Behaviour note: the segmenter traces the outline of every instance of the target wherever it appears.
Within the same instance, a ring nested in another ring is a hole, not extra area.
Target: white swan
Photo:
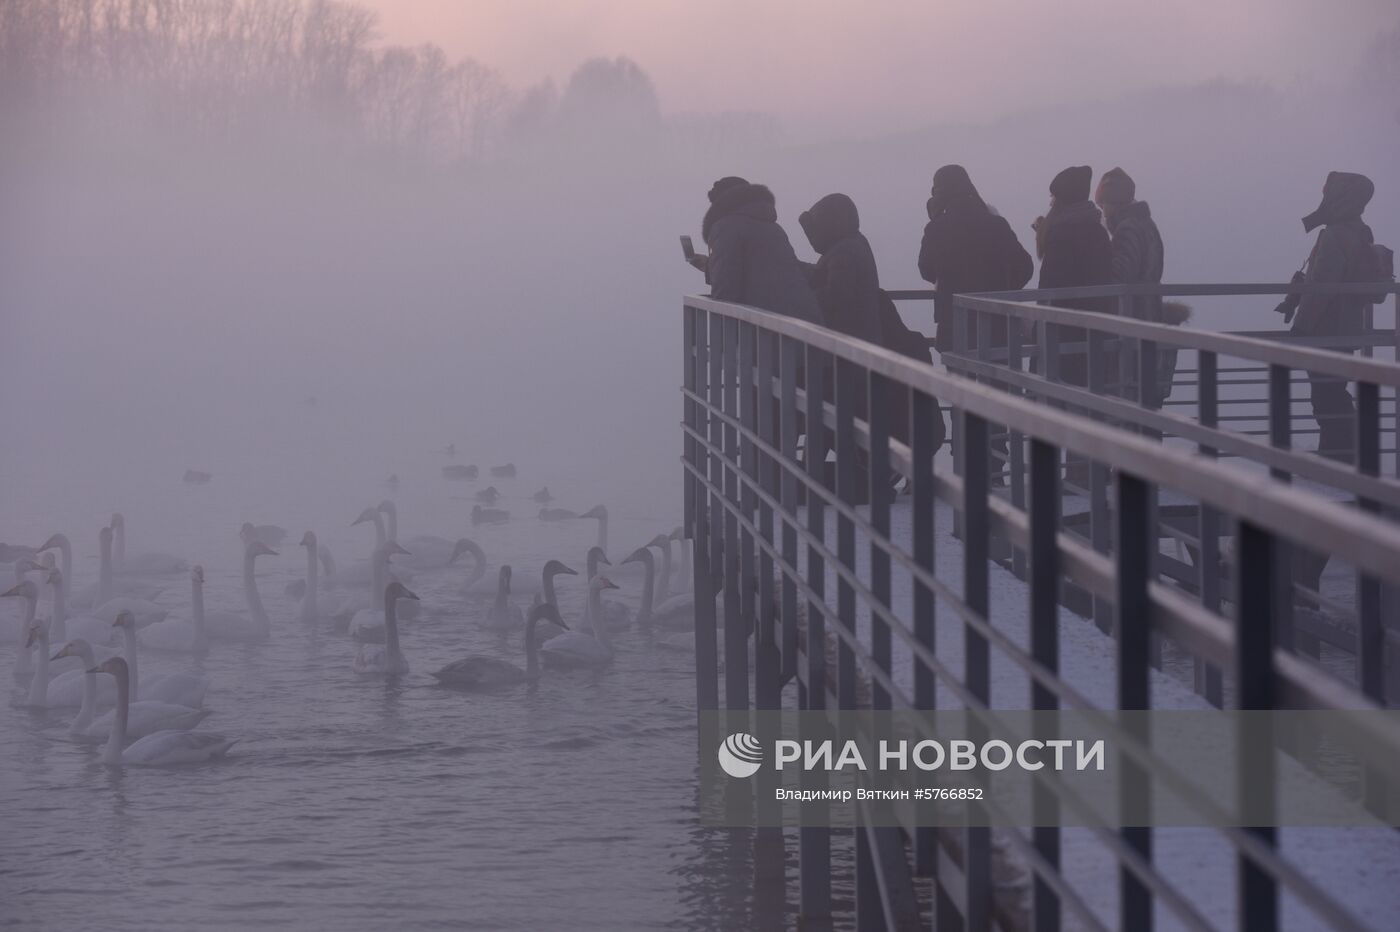
[[[257,642],[266,641],[270,636],[271,625],[256,586],[255,573],[255,557],[266,555],[276,555],[276,551],[256,541],[245,545],[244,553],[243,576],[244,593],[248,611],[247,616],[228,612],[206,613],[204,622],[206,637],[215,641]]]
[[[648,545],[631,555],[626,562],[643,563],[647,580],[644,584],[642,603],[638,616],[640,624],[684,630],[694,627],[695,605],[693,593],[684,593],[673,596],[663,602],[656,602],[653,597],[654,559]]]
[[[16,651],[16,660],[14,674],[16,679],[22,679],[32,674],[32,666],[30,660],[30,650],[22,647],[27,642],[30,629],[34,622],[37,608],[38,590],[33,582],[25,579],[4,592],[0,596],[23,599],[18,629],[14,634],[13,641],[20,649]]]
[[[190,621],[181,618],[164,620],[141,629],[137,639],[142,647],[165,652],[201,654],[207,650],[206,617],[203,592],[204,572],[202,565],[195,565],[191,571],[192,605]]]
[[[202,762],[224,756],[234,741],[220,735],[187,731],[198,719],[186,726],[182,717],[168,716],[172,724],[166,729],[147,730],[138,734],[144,726],[143,718],[157,720],[155,716],[137,710],[146,703],[131,702],[127,663],[117,656],[93,668],[92,673],[108,673],[115,678],[118,697],[116,708],[106,718],[112,719],[102,757],[104,764],[115,765],[165,766]],[[139,738],[128,747],[124,747],[127,738]],[[192,712],[194,716],[203,717],[203,712]]]
[[[475,655],[460,659],[448,664],[432,674],[440,684],[458,689],[488,689],[512,686],[535,681],[540,677],[536,628],[541,621],[547,621],[568,631],[555,604],[544,602],[533,605],[526,619],[524,645],[526,664],[525,670],[498,658]]]
[[[128,612],[121,612],[113,624],[123,634],[123,649],[129,672],[131,691],[136,699],[146,698],[201,709],[208,687],[207,677],[193,674],[179,673],[158,674],[143,680],[138,675],[138,641],[133,616]]]
[[[377,591],[374,563],[375,555],[381,547],[391,540],[398,542],[387,532],[385,517],[379,506],[364,509],[351,525],[353,527],[366,523],[373,523],[375,530],[375,537],[369,560],[351,566],[339,578],[342,583],[354,586],[369,586],[373,591]],[[402,567],[394,567],[391,576],[406,584],[413,578],[414,573]],[[377,601],[372,594],[370,598],[371,603]],[[407,550],[401,550],[402,554],[407,554]]]
[[[47,695],[49,680],[49,665],[50,661],[49,650],[49,625],[47,621],[38,621],[30,625],[23,650],[26,654],[37,647],[38,656],[25,705],[32,708],[44,708],[48,706]]]
[[[118,595],[149,600],[159,594],[162,588],[141,580],[130,578],[115,578],[113,566],[113,529],[109,526],[101,529],[99,533],[99,576],[98,581],[85,587],[72,596],[71,601],[74,606],[83,609],[93,609],[102,605]]]
[[[465,538],[460,538],[454,545],[446,563],[450,566],[463,554],[470,553],[473,558],[473,564],[471,572],[467,579],[459,586],[459,591],[466,594],[485,577],[487,561],[484,550],[472,540]]]
[[[498,586],[495,600],[483,623],[483,627],[496,631],[507,631],[519,628],[524,623],[524,615],[519,605],[510,601],[510,592],[512,568],[507,564],[500,567],[498,574]]]
[[[603,505],[599,505],[579,515],[580,519],[596,519],[598,524],[596,545],[606,551],[608,546],[608,536],[609,516],[608,509]]]
[[[351,637],[357,640],[375,643],[384,643],[387,636],[386,617],[381,604],[372,604],[367,607],[359,609],[349,620],[348,631]],[[390,558],[405,551],[396,542],[389,540],[377,547],[372,562],[373,581],[370,592],[384,592],[388,582],[400,582],[390,577]]]
[[[100,679],[94,669],[97,663],[93,649],[85,639],[75,639],[66,644],[50,661],[58,661],[72,656],[81,660],[81,667],[76,673],[79,696],[77,701],[69,701],[66,692],[60,685],[58,679],[50,682],[48,693],[48,706],[53,707],[66,707],[81,705],[78,715],[70,725],[69,732],[74,734],[82,732],[92,724],[99,706],[113,706],[116,700],[116,685],[114,680],[104,677]]]
[[[387,583],[383,595],[383,612],[385,639],[384,647],[372,648],[361,645],[352,667],[357,673],[380,674],[388,676],[400,676],[409,673],[409,666],[401,651],[397,619],[397,603],[399,599],[418,600],[418,596],[410,591],[396,580]]]
[[[595,667],[604,665],[612,660],[614,653],[605,625],[598,625],[592,633],[570,630],[545,642],[541,650],[546,665],[561,667]],[[589,582],[589,596],[591,611],[596,617],[601,611],[601,593],[607,589],[619,588],[605,576],[599,575]]]
[[[124,514],[117,512],[112,514],[110,525],[114,534],[113,565],[116,573],[127,576],[173,575],[188,570],[188,563],[176,556],[160,553],[143,553],[127,558],[126,553],[126,544]]]
[[[338,624],[348,623],[356,608],[353,600],[334,593],[321,593],[319,576],[322,559],[321,547],[314,532],[306,530],[299,545],[307,549],[307,565],[306,578],[300,582],[301,617],[304,622],[314,623],[324,617]]]
[[[602,607],[601,616],[605,625],[611,630],[620,630],[629,627],[632,622],[632,612],[627,606],[619,602],[599,598]],[[601,547],[594,546],[589,549],[586,556],[586,568],[589,581],[598,575],[600,565],[612,566]],[[585,629],[592,630],[595,623],[595,619],[592,610],[592,600],[586,600],[584,624]]]
[[[108,644],[112,635],[110,622],[93,615],[73,615],[69,613],[66,593],[67,580],[63,570],[55,568],[48,572],[45,582],[51,587],[51,637],[56,641],[64,641],[82,637],[96,644]]]
[[[118,679],[117,686],[117,703],[112,710],[97,718],[87,727],[76,733],[90,739],[110,738],[120,722],[125,730],[124,738],[138,738],[166,730],[185,730],[193,727],[209,713],[205,710],[153,700],[130,700],[129,685],[124,698],[122,684]],[[126,670],[126,661],[120,657],[111,657],[94,667],[93,673],[111,673],[119,663],[122,670]]]
[[[246,545],[252,541],[256,541],[274,549],[281,545],[287,534],[286,529],[276,525],[254,525],[250,522],[244,522],[240,529],[240,540]]]
[[[72,595],[73,565],[73,552],[71,542],[65,534],[55,533],[49,537],[37,551],[42,552],[58,549],[60,556],[60,567],[62,572],[64,596],[71,601]]]

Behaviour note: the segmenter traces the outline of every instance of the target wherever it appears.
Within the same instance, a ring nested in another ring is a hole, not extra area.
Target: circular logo
[[[729,777],[740,778],[750,777],[759,770],[763,759],[762,746],[756,738],[746,733],[736,733],[727,737],[720,746],[717,755],[720,766]]]

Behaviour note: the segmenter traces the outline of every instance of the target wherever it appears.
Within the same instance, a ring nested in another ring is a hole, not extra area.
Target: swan
[[[385,617],[381,606],[372,604],[355,612],[348,624],[348,633],[356,640],[378,643],[383,643],[387,633],[385,627]],[[402,582],[390,576],[390,557],[406,552],[395,541],[387,541],[376,549],[372,565],[373,582],[371,588],[371,592],[383,592],[388,582]]]
[[[375,538],[370,560],[354,565],[348,569],[341,579],[348,584],[375,587],[374,564],[374,555],[386,542],[397,539],[387,531],[385,517],[379,506],[366,508],[352,523],[351,528],[366,523],[373,523],[375,530]],[[405,583],[410,582],[414,574],[410,571],[401,567],[395,567],[390,575]],[[399,552],[408,555],[406,549]]]
[[[260,642],[268,640],[270,633],[270,622],[257,589],[255,577],[255,560],[258,556],[277,555],[276,551],[257,541],[245,544],[243,570],[243,585],[248,612],[247,616],[228,612],[206,613],[204,623],[206,636],[212,641]]]
[[[501,497],[499,491],[493,486],[488,486],[486,489],[476,492],[474,496],[475,500],[488,505],[496,503]]]
[[[93,643],[106,644],[112,639],[111,623],[93,615],[70,615],[67,606],[65,576],[62,570],[55,568],[48,573],[46,581],[52,588],[52,610],[51,635],[55,641],[83,638]]]
[[[693,542],[685,536],[684,528],[678,526],[670,533],[670,539],[678,543],[678,558],[677,577],[675,586],[677,594],[693,590],[693,581],[691,577],[693,566]]]
[[[503,478],[514,478],[517,473],[516,467],[514,463],[508,463],[503,465],[490,467],[489,472],[492,477]]]
[[[461,538],[455,544],[447,561],[447,565],[452,565],[463,553],[470,553],[473,558],[473,567],[470,575],[459,588],[464,595],[468,592],[485,576],[487,562],[484,550],[474,542],[466,538]]]
[[[632,615],[627,606],[619,602],[604,600],[599,597],[602,608],[601,616],[605,625],[611,630],[623,629],[631,625]],[[612,566],[601,547],[594,546],[589,549],[586,556],[586,570],[589,581],[598,575],[600,565]],[[586,601],[584,623],[585,629],[592,630],[595,620],[592,610],[592,599]]]
[[[488,630],[506,631],[518,628],[524,622],[524,616],[520,607],[510,601],[510,588],[512,568],[507,564],[500,567],[498,574],[498,587],[495,601],[483,624]]]
[[[63,580],[63,591],[66,598],[72,600],[73,558],[72,546],[68,537],[61,533],[55,533],[48,538],[38,550],[40,553],[57,549],[60,555],[60,564]]]
[[[410,567],[416,572],[443,569],[449,566],[461,552],[456,549],[462,543],[433,535],[415,535],[414,537],[401,543],[411,555],[401,563]]]
[[[639,624],[679,629],[693,628],[695,613],[694,593],[684,593],[673,596],[662,602],[655,602],[653,594],[653,583],[655,571],[654,559],[649,549],[655,542],[634,552],[625,562],[634,562],[643,564],[646,575],[643,591],[642,604],[638,614]]]
[[[612,660],[614,652],[607,634],[607,625],[598,625],[591,634],[580,631],[569,630],[545,642],[542,649],[545,664],[560,667],[595,667],[604,665]],[[599,575],[590,580],[588,597],[590,601],[592,615],[601,614],[601,594],[604,590],[619,588],[605,576]]]
[[[478,468],[474,465],[451,464],[443,467],[441,471],[444,478],[451,479],[466,479],[473,480],[478,477]]]
[[[144,729],[143,719],[158,720],[158,716],[138,711],[145,703],[131,702],[129,676],[126,662],[121,657],[113,657],[92,669],[92,673],[108,673],[115,679],[118,698],[116,708],[99,722],[111,719],[102,758],[103,763],[110,765],[162,766],[197,763],[224,756],[234,741],[217,734],[188,732],[205,713],[186,709],[189,715],[182,717],[171,715],[166,717],[171,724],[164,729]],[[128,747],[123,748],[129,737],[139,738]],[[191,716],[198,716],[189,724],[182,723]]]
[[[92,739],[109,738],[120,722],[125,728],[125,738],[138,738],[168,729],[183,730],[191,728],[209,714],[206,710],[152,700],[130,700],[129,689],[123,695],[122,682],[117,680],[117,703],[112,710],[97,718],[87,727],[75,733],[82,737]],[[126,661],[120,657],[111,657],[91,669],[93,673],[111,672],[119,663],[122,670],[126,670]]]
[[[579,518],[579,514],[568,509],[543,507],[539,510],[538,515],[539,520],[546,522],[558,522],[572,520]]]
[[[549,602],[541,602],[532,607],[525,621],[524,647],[527,667],[523,670],[508,662],[496,658],[476,655],[466,657],[448,664],[432,674],[441,685],[459,689],[486,689],[512,686],[536,681],[540,676],[536,627],[543,620],[568,631],[568,627],[560,616],[557,606]]]
[[[320,591],[319,575],[322,558],[321,549],[315,534],[309,530],[304,533],[299,545],[307,549],[307,574],[305,579],[300,581],[301,617],[304,622],[314,622],[323,617],[339,622],[347,622],[354,613],[355,607],[351,601],[344,597],[328,593],[323,597]]]
[[[81,589],[71,600],[74,606],[84,609],[93,609],[119,595],[152,600],[162,589],[149,583],[129,578],[118,579],[114,576],[113,563],[113,529],[109,526],[101,529],[99,533],[99,581]]]
[[[93,610],[92,615],[101,618],[114,617],[118,614],[126,612],[132,615],[138,627],[144,627],[164,621],[170,613],[167,609],[147,599],[125,596],[118,596],[104,602]]]
[[[122,631],[124,656],[127,663],[132,694],[138,699],[143,697],[192,708],[202,708],[208,685],[208,677],[182,673],[159,674],[142,680],[138,674],[138,642],[133,616],[128,612],[122,612],[112,624]]]
[[[243,522],[240,531],[240,539],[245,544],[255,540],[270,548],[276,548],[282,543],[288,533],[285,528],[274,525],[254,525],[249,522]]]
[[[188,563],[176,556],[160,553],[144,553],[127,558],[125,551],[125,527],[124,516],[121,512],[112,513],[110,525],[114,533],[113,564],[116,573],[127,576],[173,575],[184,572],[188,569]]]
[[[475,505],[472,511],[471,519],[474,526],[482,524],[502,524],[507,522],[510,516],[508,511],[494,508],[485,508],[480,505]]]
[[[397,619],[397,603],[399,599],[418,600],[418,596],[396,580],[388,583],[384,590],[383,600],[384,644],[383,648],[369,648],[361,645],[353,664],[353,669],[358,673],[380,674],[388,676],[400,676],[409,673],[409,666],[401,651]]]
[[[94,652],[90,644],[84,639],[76,639],[69,642],[49,660],[56,661],[72,657],[78,658],[81,663],[75,683],[79,688],[77,701],[70,701],[66,690],[61,686],[59,677],[50,682],[48,692],[48,706],[53,707],[81,706],[78,715],[70,725],[69,733],[81,733],[93,723],[99,705],[110,706],[116,704],[116,686],[114,681],[104,677],[100,679],[93,668],[97,665]]]
[[[44,708],[48,706],[47,697],[49,682],[50,645],[49,624],[46,620],[30,624],[23,649],[26,654],[38,647],[38,656],[26,701],[23,705],[33,708]]]
[[[542,505],[546,505],[555,499],[547,485],[532,495],[532,500],[537,503]]]
[[[329,590],[341,587],[342,583],[338,575],[336,562],[330,548],[324,544],[318,542],[317,550],[321,568],[325,574],[322,588]]]
[[[183,619],[168,619],[148,626],[139,631],[138,640],[142,647],[165,652],[202,654],[208,649],[208,639],[205,628],[206,618],[203,593],[204,571],[202,565],[195,565],[191,571],[192,605],[190,622]]]
[[[398,518],[396,504],[391,500],[386,499],[381,501],[376,510],[385,516],[387,539],[398,541]]]
[[[9,597],[20,598],[24,600],[21,612],[19,626],[14,638],[16,645],[22,645],[28,640],[29,630],[34,623],[38,598],[38,590],[34,583],[26,579],[17,583],[11,588],[0,594],[0,597]],[[16,679],[22,679],[32,674],[29,649],[18,649],[16,653],[16,662],[14,672]]]
[[[579,515],[583,519],[598,519],[597,541],[596,545],[606,551],[608,544],[608,536],[609,514],[605,505],[599,505]]]

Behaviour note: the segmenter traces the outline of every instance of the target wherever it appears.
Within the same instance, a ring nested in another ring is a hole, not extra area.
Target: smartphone
[[[681,235],[680,240],[684,256],[687,261],[693,260],[696,256],[691,237],[687,235]]]

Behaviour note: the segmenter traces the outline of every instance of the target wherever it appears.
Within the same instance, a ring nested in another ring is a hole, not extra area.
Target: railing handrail
[[[1100,462],[1110,463],[1152,484],[1180,491],[1228,514],[1246,517],[1251,524],[1339,558],[1387,583],[1400,584],[1400,527],[1359,510],[1346,508],[1305,489],[1261,477],[1246,476],[1211,459],[1164,446],[961,378],[885,349],[811,323],[753,307],[720,301],[704,296],[686,296],[685,303],[700,310],[725,315],[792,338],[918,390],[992,422]],[[1078,324],[1078,318],[1124,321],[1088,312],[1066,312],[1078,315],[1067,322]],[[1394,366],[1396,379],[1400,380],[1400,366]]]

